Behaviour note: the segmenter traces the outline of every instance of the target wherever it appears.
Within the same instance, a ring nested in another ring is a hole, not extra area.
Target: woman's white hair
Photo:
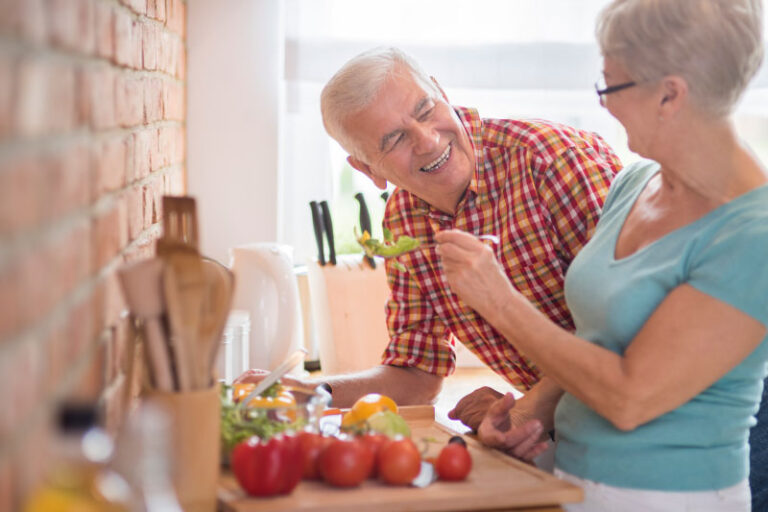
[[[362,157],[353,137],[344,130],[344,122],[350,116],[369,106],[386,80],[400,69],[406,69],[418,83],[439,94],[439,90],[414,59],[398,48],[390,47],[379,47],[367,51],[352,58],[328,81],[321,93],[321,112],[326,131],[350,154],[358,158]]]
[[[762,0],[615,0],[599,14],[596,33],[603,56],[618,60],[636,82],[655,81],[670,75],[680,76],[686,80],[693,103],[700,110],[715,116],[728,116],[763,60],[763,11]]]

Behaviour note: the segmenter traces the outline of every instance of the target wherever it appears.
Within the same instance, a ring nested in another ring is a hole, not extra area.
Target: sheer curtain
[[[378,190],[363,176],[345,166],[345,153],[325,134],[320,117],[319,96],[322,86],[347,59],[369,48],[381,45],[396,45],[410,53],[439,81],[453,104],[476,107],[484,117],[531,117],[549,119],[598,132],[613,146],[626,164],[638,158],[627,149],[623,128],[598,104],[593,87],[601,69],[601,62],[594,38],[594,20],[608,0],[473,0],[390,0],[385,3],[361,0],[289,0],[285,2],[285,89],[286,109],[283,119],[282,191],[281,207],[284,220],[280,238],[296,248],[295,257],[298,263],[316,256],[308,201],[326,199],[331,205],[338,250],[354,250],[352,231],[357,221],[356,191],[365,193],[377,231],[384,205]],[[768,72],[764,66],[739,108],[737,119],[743,135],[768,165]]]

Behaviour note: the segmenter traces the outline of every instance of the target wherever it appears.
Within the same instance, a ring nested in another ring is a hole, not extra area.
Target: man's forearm
[[[312,383],[319,384],[325,382],[332,387],[333,407],[350,407],[356,399],[368,393],[380,393],[390,397],[399,405],[415,405],[432,403],[436,398],[442,386],[442,377],[436,376],[414,368],[405,368],[385,365],[381,365],[370,369],[350,374],[335,375],[317,379],[313,379]]]

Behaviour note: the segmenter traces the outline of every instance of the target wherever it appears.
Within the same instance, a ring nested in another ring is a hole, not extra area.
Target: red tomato
[[[356,439],[337,439],[330,442],[321,453],[319,460],[319,469],[324,480],[331,485],[342,487],[353,487],[358,485],[367,478],[371,471],[372,457],[362,442]]]
[[[472,459],[466,447],[458,443],[450,443],[443,448],[439,454],[435,464],[435,468],[438,475],[441,480],[454,481],[464,480],[471,470],[472,464]]]
[[[411,439],[407,438],[397,438],[388,442],[380,449],[378,459],[378,469],[380,478],[385,482],[392,485],[405,485],[411,483],[415,477],[419,474],[421,463],[421,457],[418,449]]]
[[[271,438],[265,442],[254,436],[236,445],[232,452],[230,463],[233,472],[240,486],[249,494],[256,496],[269,496],[277,494],[289,494],[300,481],[302,468],[300,446],[296,437],[291,435],[279,435]]]
[[[317,433],[306,431],[301,431],[297,436],[301,451],[302,464],[303,472],[302,477],[305,479],[315,480],[321,478],[318,461],[322,450],[334,439]]]
[[[389,441],[389,437],[384,434],[373,432],[369,432],[358,437],[358,438],[363,444],[369,452],[371,457],[371,470],[369,478],[375,478],[378,472],[378,455],[382,446]]]

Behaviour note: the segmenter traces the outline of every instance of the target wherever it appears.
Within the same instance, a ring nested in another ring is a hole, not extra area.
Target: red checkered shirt
[[[619,160],[605,142],[595,134],[546,121],[481,119],[475,109],[455,108],[474,146],[476,172],[454,215],[443,213],[405,190],[396,189],[387,203],[384,225],[397,237],[406,234],[430,245],[437,231],[453,228],[476,234],[493,234],[501,237],[495,254],[515,287],[552,320],[570,331],[574,325],[565,303],[563,289],[564,276],[571,261],[593,232],[611,181],[620,166]],[[450,292],[434,248],[429,247],[404,254],[398,260],[407,270],[398,270],[390,263],[387,267],[391,295],[387,305],[387,320],[391,341],[383,356],[383,364],[416,368],[440,376],[450,375],[455,369],[454,343],[459,340],[491,368],[520,390],[527,390],[541,378],[540,370],[489,324]]]

